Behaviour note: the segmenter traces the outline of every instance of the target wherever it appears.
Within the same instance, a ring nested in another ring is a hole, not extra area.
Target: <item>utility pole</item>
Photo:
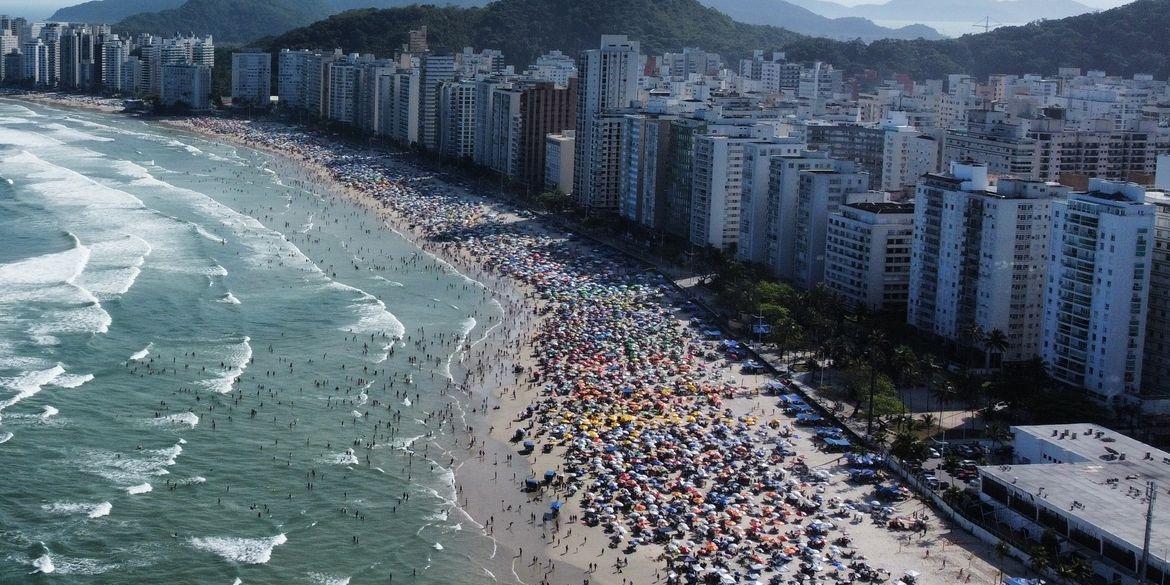
[[[990,16],[985,17],[984,21],[979,23],[972,25],[977,28],[982,28],[984,33],[986,33],[990,31],[992,27],[990,23]]]
[[[1151,534],[1154,516],[1154,509],[1157,493],[1154,481],[1147,481],[1146,495],[1148,502],[1148,507],[1146,515],[1143,548],[1139,570],[1139,577],[1138,581],[1139,585],[1145,585],[1147,582],[1147,569],[1150,553]]]

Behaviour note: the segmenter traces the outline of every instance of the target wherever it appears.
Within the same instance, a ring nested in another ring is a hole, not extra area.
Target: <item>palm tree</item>
[[[919,419],[922,430],[928,430],[935,425],[938,421],[937,417],[931,413],[925,413],[920,415]]]
[[[936,358],[933,354],[927,354],[920,359],[919,366],[919,372],[926,384],[928,396],[933,394],[933,385],[937,378],[942,373],[942,368]],[[929,400],[926,405],[929,407]]]
[[[997,328],[992,330],[987,336],[984,341],[985,353],[985,369],[991,369],[992,354],[999,354],[1002,364],[1002,357],[1011,345],[1006,334],[1001,330]]]
[[[918,373],[918,358],[912,349],[905,345],[899,345],[894,350],[889,364],[893,370],[894,378],[896,382],[900,401],[905,412],[905,400],[903,394],[903,388],[909,380],[917,379]]]
[[[911,415],[904,413],[892,416],[890,422],[893,426],[896,429],[900,432],[913,430],[915,421]]]
[[[1033,547],[1028,551],[1031,558],[1030,565],[1033,570],[1039,575],[1043,575],[1046,570],[1051,566],[1051,555],[1049,549],[1038,545]]]
[[[978,324],[973,324],[964,327],[962,333],[965,339],[961,343],[968,348],[968,358],[972,357],[984,340],[986,335],[983,329]],[[966,361],[970,363],[970,358]]]
[[[869,368],[869,384],[866,434],[871,436],[872,430],[874,407],[874,395],[880,368],[886,361],[887,341],[885,335],[879,331],[872,331],[868,337],[865,355]]]
[[[1092,567],[1081,557],[1071,556],[1060,560],[1057,569],[1058,576],[1067,581],[1077,583],[1084,583],[1088,582],[1093,573]]]
[[[934,395],[937,401],[939,410],[938,423],[940,435],[945,439],[945,431],[943,427],[944,409],[946,404],[955,394],[955,388],[948,380],[942,380],[941,383],[934,385],[932,389]]]

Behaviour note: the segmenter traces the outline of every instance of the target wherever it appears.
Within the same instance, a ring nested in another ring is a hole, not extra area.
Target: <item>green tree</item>
[[[985,369],[990,369],[992,366],[992,361],[993,355],[998,355],[1002,363],[1003,354],[1010,348],[1010,342],[1006,334],[1001,330],[997,328],[991,331],[984,340],[985,354]]]
[[[929,455],[929,447],[912,432],[903,430],[896,433],[890,448],[890,453],[902,461],[910,463],[925,461]]]

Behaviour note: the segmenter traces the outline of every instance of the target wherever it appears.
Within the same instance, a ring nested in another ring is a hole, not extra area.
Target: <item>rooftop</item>
[[[1170,487],[1170,454],[1109,429],[1091,424],[1014,426],[1014,434],[1026,433],[1082,460],[1081,462],[1011,465],[981,467],[980,472],[986,477],[993,478],[1017,491],[1034,495],[1036,505],[1059,511],[1074,524],[1092,526],[1137,550],[1142,550],[1147,504],[1145,497],[1146,483],[1152,480],[1160,492]],[[1170,504],[1170,492],[1163,492],[1155,504],[1155,517],[1161,519],[1152,526],[1151,553],[1166,563],[1170,546]]]
[[[910,203],[880,202],[860,202],[847,204],[844,206],[864,211],[879,214],[914,214],[914,204]]]

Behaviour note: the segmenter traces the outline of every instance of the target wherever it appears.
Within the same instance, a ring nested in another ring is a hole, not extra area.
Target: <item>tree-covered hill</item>
[[[48,20],[54,22],[75,22],[112,24],[132,15],[144,12],[155,12],[175,8],[183,4],[187,0],[92,0],[75,5],[58,9]]]
[[[414,6],[393,9],[349,11],[280,36],[271,43],[272,49],[332,47],[387,56],[407,41],[407,31],[426,24],[432,46],[496,48],[503,50],[509,62],[524,66],[545,50],[559,49],[574,53],[597,45],[602,34],[626,34],[641,42],[645,52],[654,53],[689,47],[699,47],[729,56],[738,55],[757,47],[778,47],[800,39],[801,35],[775,27],[744,24],[692,0],[499,0],[481,8]]]
[[[1053,73],[1061,66],[1101,69],[1117,74],[1150,73],[1163,78],[1170,75],[1170,0],[1140,0],[1116,9],[1057,20],[1043,21],[945,40],[891,40],[843,42],[804,36],[779,28],[738,23],[694,0],[499,0],[484,7],[467,9],[426,6],[346,12],[279,36],[270,43],[271,48],[339,48],[388,56],[406,41],[406,31],[427,24],[432,46],[502,48],[511,64],[525,65],[542,52],[558,48],[572,54],[596,46],[602,34],[627,34],[640,41],[648,54],[694,46],[721,53],[730,60],[749,54],[752,49],[786,50],[790,58],[804,61],[823,60],[851,70],[874,69],[884,73],[901,72],[920,78],[936,78],[949,73]]]
[[[119,31],[133,33],[146,32],[164,35],[177,32],[199,34],[214,34],[217,41],[228,43],[245,43],[259,38],[275,35],[322,19],[334,12],[324,0],[189,0],[177,8],[155,12],[147,12],[133,15],[119,22],[114,28]]]

